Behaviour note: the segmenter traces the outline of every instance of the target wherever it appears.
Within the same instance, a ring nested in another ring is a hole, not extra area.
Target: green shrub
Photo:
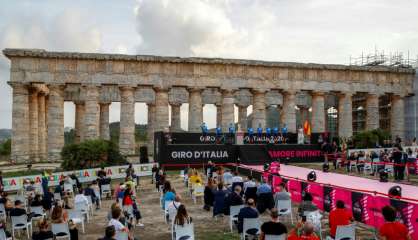
[[[63,170],[74,170],[88,168],[92,168],[104,166],[108,166],[124,164],[126,163],[126,159],[119,153],[119,150],[117,145],[110,141],[98,139],[96,140],[88,140],[83,142],[79,144],[68,144],[62,149],[61,156],[63,160],[62,165]]]
[[[384,130],[380,129],[374,129],[376,130],[367,131],[363,131],[353,136],[353,141],[355,149],[356,148],[373,148],[377,146],[375,145],[384,145],[384,140],[386,140],[390,139],[390,133]]]
[[[9,139],[4,142],[5,143],[0,144],[0,155],[5,156],[9,156],[11,153],[11,139]]]

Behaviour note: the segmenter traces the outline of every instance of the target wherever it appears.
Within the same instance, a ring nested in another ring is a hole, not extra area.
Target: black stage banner
[[[216,163],[235,163],[237,158],[236,153],[236,147],[232,145],[179,145],[166,145],[164,148],[164,152],[163,156],[160,156],[159,163],[162,164],[199,164],[206,163],[209,161]]]
[[[281,134],[281,133],[277,135],[267,135],[266,133],[262,133],[261,135],[256,134],[252,134],[251,137],[248,133],[244,133],[244,144],[283,144],[281,143],[296,144],[297,142],[297,134],[293,133]]]

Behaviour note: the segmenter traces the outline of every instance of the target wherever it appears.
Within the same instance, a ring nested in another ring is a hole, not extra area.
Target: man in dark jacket
[[[18,216],[27,215],[27,213],[23,204],[20,200],[16,200],[15,203],[15,207],[10,210],[10,216]],[[30,221],[29,217],[31,216],[28,216],[28,221]]]
[[[241,193],[241,186],[237,185],[234,189],[234,192],[228,194],[225,200],[225,215],[229,215],[230,213],[230,206],[236,206],[243,205],[243,200],[240,193]]]
[[[96,209],[99,209],[100,208],[100,204],[98,196],[97,197],[93,188],[92,189],[92,185],[93,184],[89,183],[87,188],[84,189],[84,195],[86,196],[90,196],[92,200],[93,203],[96,203]]]
[[[402,164],[404,164],[403,157],[402,148],[400,145],[396,145],[394,149],[392,154],[391,159],[395,165],[394,166],[394,176],[395,180],[403,180],[404,178],[405,165]]]
[[[243,232],[243,222],[245,218],[258,218],[259,216],[259,214],[255,206],[255,204],[254,200],[250,198],[250,199],[247,200],[247,206],[241,209],[238,215],[238,224],[237,229],[238,227],[238,232],[241,233]],[[246,232],[249,234],[253,234],[254,236],[257,232],[257,229],[250,229]]]

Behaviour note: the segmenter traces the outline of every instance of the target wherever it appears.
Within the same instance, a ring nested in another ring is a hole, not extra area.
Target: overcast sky
[[[9,48],[42,48],[46,50],[166,55],[241,58],[268,60],[348,64],[350,57],[372,52],[377,48],[386,52],[402,51],[416,58],[418,51],[418,0],[365,0],[361,1],[345,0],[139,0],[106,0],[36,1],[0,0],[0,49]],[[9,79],[9,61],[1,54],[0,59],[0,128],[11,128],[11,89],[6,83]],[[74,126],[74,108],[70,102],[65,104],[65,126]],[[144,104],[136,104],[136,123],[146,123],[146,110]],[[204,115],[205,121],[214,126],[215,108],[205,106]],[[119,104],[111,104],[111,121],[119,121]],[[183,127],[187,127],[187,106],[182,106]]]

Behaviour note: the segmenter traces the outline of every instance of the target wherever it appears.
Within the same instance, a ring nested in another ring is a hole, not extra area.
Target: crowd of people
[[[322,216],[314,202],[311,194],[305,192],[297,209],[297,223],[290,228],[283,221],[283,207],[279,204],[284,201],[291,201],[291,196],[287,189],[286,184],[282,183],[275,189],[267,182],[260,181],[248,175],[244,180],[237,172],[209,163],[203,175],[196,169],[187,168],[183,171],[187,186],[187,191],[193,191],[197,185],[204,187],[204,202],[202,211],[212,211],[213,217],[228,216],[234,214],[234,225],[239,234],[244,232],[244,219],[257,219],[266,212],[270,216],[269,220],[262,223],[259,229],[247,229],[245,233],[249,235],[255,235],[262,240],[271,235],[279,236],[285,234],[286,238],[292,240],[307,239],[316,240],[320,239],[321,231],[317,224],[322,224],[309,214],[317,211],[319,220]],[[51,224],[68,223],[71,240],[78,239],[79,231],[76,223],[70,217],[70,212],[79,204],[94,205],[97,210],[101,210],[101,186],[105,183],[110,183],[106,178],[106,172],[102,168],[97,174],[99,178],[93,182],[82,185],[73,177],[69,176],[65,178],[53,189],[48,187],[41,190],[31,182],[25,182],[23,191],[19,193],[24,198],[17,198],[13,201],[6,192],[2,191],[0,195],[0,205],[4,206],[6,216],[10,217],[26,215],[29,222],[39,216],[29,210],[33,207],[42,207],[46,214],[37,221],[37,230],[32,235],[33,240],[46,240],[54,236],[51,230]],[[108,213],[108,225],[105,229],[103,240],[119,239],[120,234],[126,234],[126,238],[135,239],[133,228],[138,227],[144,227],[137,197],[138,179],[131,165],[126,172],[126,178],[114,188],[112,204]],[[164,171],[155,165],[153,169],[153,176],[152,181],[161,195],[160,204],[166,215],[166,221],[174,226],[184,226],[192,223],[193,219],[188,212],[185,202],[182,198],[180,192],[175,189]],[[380,239],[393,240],[411,239],[405,225],[398,220],[396,210],[390,206],[386,206],[382,210],[385,222],[378,231]],[[329,213],[328,219],[330,237],[335,238],[339,226],[348,226],[354,222],[351,211],[346,209],[344,201],[338,200],[336,204],[336,208]],[[9,218],[4,218],[0,223],[0,228],[10,237],[10,231],[5,221]],[[64,184],[71,184],[76,194],[66,191]],[[239,211],[235,214],[230,212],[232,206],[240,206]]]

